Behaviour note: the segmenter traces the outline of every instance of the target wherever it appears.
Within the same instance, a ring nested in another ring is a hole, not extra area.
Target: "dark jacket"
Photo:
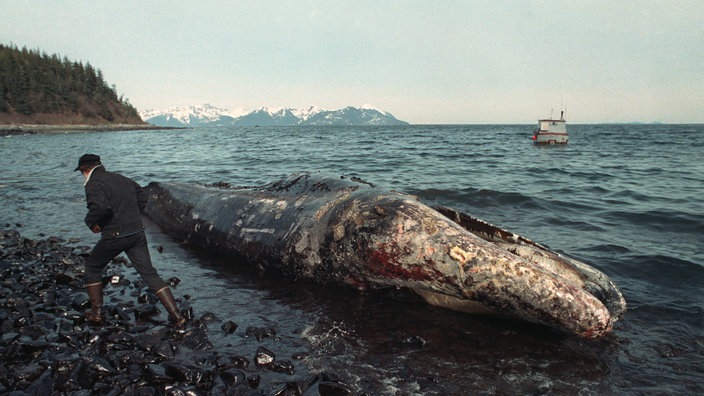
[[[142,231],[143,227],[141,215],[148,197],[139,184],[128,178],[119,174],[107,171],[100,166],[94,169],[85,187],[88,211],[84,221],[91,230],[95,224],[100,225],[103,238],[110,239],[134,234]]]

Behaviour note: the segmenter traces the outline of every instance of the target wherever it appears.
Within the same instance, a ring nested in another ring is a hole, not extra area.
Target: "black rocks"
[[[275,360],[275,354],[271,351],[263,347],[259,347],[256,353],[255,358],[255,364],[260,367],[272,367]]]
[[[246,336],[254,336],[260,342],[264,340],[264,338],[271,338],[276,336],[276,330],[273,328],[264,328],[249,326],[246,330]]]
[[[68,245],[62,239],[53,237],[37,241],[24,238],[15,230],[0,230],[0,394],[107,394],[182,395],[221,394],[310,394],[311,387],[318,387],[321,394],[344,394],[335,384],[318,375],[304,380],[295,377],[295,365],[286,359],[277,359],[274,352],[260,345],[255,351],[234,352],[229,344],[225,350],[215,347],[209,336],[211,332],[225,339],[254,337],[251,343],[276,342],[276,329],[250,326],[238,333],[238,325],[231,320],[220,320],[214,313],[204,312],[197,320],[185,297],[179,300],[179,307],[189,321],[183,329],[169,326],[165,311],[153,293],[147,290],[143,282],[129,270],[127,260],[119,259],[109,266],[104,280],[103,321],[98,325],[89,325],[82,314],[90,307],[83,280],[83,264],[90,247]],[[167,281],[172,288],[180,284],[180,279],[171,278]],[[294,359],[305,359],[306,352]]]
[[[226,321],[226,322],[222,324],[221,328],[225,334],[231,334],[237,330],[238,326],[237,324],[231,321]]]

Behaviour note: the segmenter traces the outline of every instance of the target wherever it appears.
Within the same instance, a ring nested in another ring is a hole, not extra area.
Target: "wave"
[[[516,192],[502,192],[484,189],[467,188],[460,190],[453,190],[433,189],[429,189],[410,191],[410,193],[419,197],[424,201],[434,203],[450,206],[456,205],[460,208],[464,207],[481,208],[500,206],[511,206],[515,208],[528,209],[544,209],[543,205],[537,200],[524,194]]]
[[[669,232],[699,235],[704,227],[704,215],[682,212],[661,210],[639,211],[611,210],[602,212],[600,216],[601,218],[617,224],[629,224],[641,227],[645,226],[655,230]]]
[[[680,289],[691,288],[696,290],[700,295],[701,291],[700,289],[704,282],[704,266],[691,261],[664,255],[633,255],[635,256],[625,257],[621,260],[621,265],[630,269],[629,276],[636,278],[643,279],[662,286],[668,286]]]
[[[559,227],[573,231],[589,231],[602,232],[606,231],[604,228],[596,224],[569,216],[564,213],[559,213],[553,215],[541,217],[543,223],[547,225]]]
[[[601,244],[588,247],[581,249],[586,252],[598,252],[604,254],[619,254],[621,255],[630,253],[631,251],[630,249],[624,246],[614,244],[610,244]]]

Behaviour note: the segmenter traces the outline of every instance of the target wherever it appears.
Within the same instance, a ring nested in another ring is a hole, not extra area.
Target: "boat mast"
[[[564,121],[564,117],[565,109],[563,105],[563,97],[562,84],[560,87],[560,105],[561,113],[560,120]]]

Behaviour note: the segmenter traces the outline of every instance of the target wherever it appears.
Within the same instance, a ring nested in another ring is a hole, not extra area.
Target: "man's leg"
[[[91,309],[84,314],[85,318],[90,322],[95,323],[99,323],[102,319],[102,309],[101,309],[103,302],[103,286],[101,281],[97,283],[87,284],[86,287],[88,296],[91,303]]]
[[[176,325],[182,325],[186,320],[179,311],[173,296],[168,286],[158,274],[152,264],[148,247],[145,233],[143,232],[128,238],[134,238],[134,244],[126,252],[133,265],[150,289],[154,290],[156,294],[169,314],[169,320]]]
[[[180,326],[184,324],[186,320],[178,309],[176,302],[168,286],[166,286],[156,292],[157,297],[158,297],[169,314],[169,321],[173,323],[176,326]]]
[[[111,242],[101,239],[94,247],[85,263],[85,280],[87,292],[91,305],[91,310],[85,313],[86,319],[90,322],[97,323],[102,320],[103,291],[102,278],[102,274],[105,267],[119,252],[115,248]]]

